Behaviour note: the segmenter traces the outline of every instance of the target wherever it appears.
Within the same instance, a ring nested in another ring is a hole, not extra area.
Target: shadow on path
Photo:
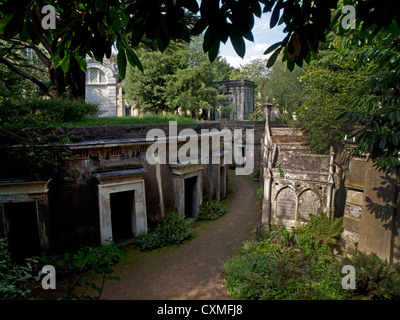
[[[115,270],[121,281],[106,281],[101,298],[103,300],[175,300],[184,300],[188,299],[197,300],[217,300],[228,299],[223,283],[223,277],[221,271],[221,267],[225,260],[234,254],[240,249],[242,242],[255,237],[255,228],[259,218],[260,210],[256,204],[256,193],[254,188],[245,176],[236,176],[231,171],[228,176],[236,192],[228,197],[228,212],[217,220],[205,223],[197,232],[197,236],[179,246],[164,249],[146,254],[146,259],[129,267],[129,262],[123,259]]]

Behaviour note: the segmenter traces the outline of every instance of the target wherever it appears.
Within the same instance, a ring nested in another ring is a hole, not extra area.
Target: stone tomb
[[[12,180],[0,182],[0,237],[7,237],[9,242],[9,248],[12,255],[17,261],[22,260],[33,255],[38,255],[40,252],[49,250],[50,244],[50,227],[48,201],[48,185],[50,181],[35,181]]]
[[[143,168],[137,169],[116,171],[99,173],[95,173],[94,177],[99,181],[98,188],[99,214],[100,222],[100,238],[101,244],[106,244],[108,239],[117,243],[129,241],[135,236],[147,233],[147,220],[145,198],[145,187],[142,175],[145,171]]]
[[[319,186],[310,186],[310,183],[303,183],[303,188],[297,183],[284,181],[280,181],[273,193],[274,195],[276,191],[276,195],[274,198],[272,211],[273,215],[272,218],[275,223],[283,224],[288,227],[292,227],[297,222],[305,222],[309,220],[309,214],[319,215],[322,210],[322,203],[320,195],[316,191],[311,189]],[[283,185],[279,189],[279,184]]]
[[[200,206],[202,202],[202,174],[203,166],[200,164],[171,164],[170,166],[172,169],[174,183],[175,197],[175,206],[177,211],[180,216],[191,219],[196,219],[198,215]]]

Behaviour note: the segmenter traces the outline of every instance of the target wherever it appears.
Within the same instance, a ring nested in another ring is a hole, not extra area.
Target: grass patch
[[[167,124],[171,121],[175,121],[178,123],[184,124],[199,123],[195,119],[172,114],[166,114],[162,115],[145,115],[138,117],[122,116],[124,117],[92,117],[60,124],[62,126],[102,126],[109,125],[107,126],[120,125],[131,125],[154,124]]]
[[[41,127],[78,126],[133,125],[146,124],[167,124],[171,121],[176,121],[179,123],[198,123],[195,119],[174,114],[155,114],[145,115],[138,117],[131,117],[127,116],[121,117],[98,117],[99,110],[97,105],[92,103],[88,103],[83,99],[58,98],[48,99],[31,98],[29,99],[4,99],[0,101],[0,129],[14,129],[30,127],[33,128]]]

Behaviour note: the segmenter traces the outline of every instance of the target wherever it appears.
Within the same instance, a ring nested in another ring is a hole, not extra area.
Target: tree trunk
[[[50,78],[52,89],[56,96],[60,96],[64,94],[67,90],[67,85],[73,98],[85,98],[85,81],[86,77],[85,72],[81,69],[76,60],[72,60],[69,71],[65,74],[61,68],[54,69],[53,66],[50,71]]]
[[[67,84],[70,88],[72,96],[75,98],[85,98],[85,91],[86,73],[81,69],[79,65],[75,59],[74,58],[71,62],[70,68],[67,74],[66,75],[66,80]]]

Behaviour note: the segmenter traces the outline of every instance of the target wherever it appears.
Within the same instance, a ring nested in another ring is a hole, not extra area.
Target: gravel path
[[[115,270],[121,281],[106,281],[101,298],[103,300],[158,300],[162,299],[169,300],[184,300],[188,299],[199,300],[221,300],[228,299],[223,283],[223,279],[221,271],[221,266],[226,259],[236,253],[240,248],[243,241],[254,238],[255,227],[259,218],[260,210],[256,203],[256,193],[254,188],[245,176],[237,176],[230,172],[229,178],[235,190],[234,194],[228,197],[229,209],[225,215],[214,221],[203,223],[197,232],[197,236],[179,246],[168,248],[147,253],[144,258],[132,265],[128,259],[124,259]]]

